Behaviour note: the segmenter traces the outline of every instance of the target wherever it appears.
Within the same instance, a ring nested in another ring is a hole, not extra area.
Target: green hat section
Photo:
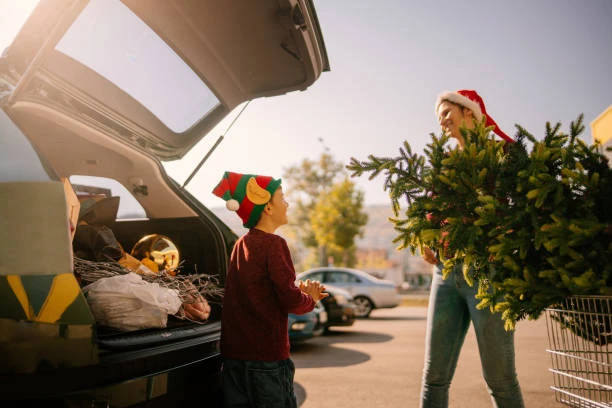
[[[250,228],[254,227],[260,219],[263,211],[265,207],[265,203],[261,205],[255,205],[252,210],[247,223],[245,223],[245,227]],[[272,196],[281,184],[281,179],[271,179],[267,186],[266,186],[265,190],[269,192],[271,196]]]

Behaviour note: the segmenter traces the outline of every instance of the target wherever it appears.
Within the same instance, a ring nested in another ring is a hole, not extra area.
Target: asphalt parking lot
[[[311,339],[292,348],[292,357],[296,365],[295,385],[298,402],[302,408],[337,407],[418,407],[421,375],[424,353],[424,338],[426,319],[426,307],[403,307],[374,311],[369,319],[359,319],[352,327],[335,329],[328,335]],[[543,316],[536,321],[521,321],[517,327],[516,338],[517,368],[526,406],[537,408],[558,408],[567,406],[556,401],[552,389],[553,378],[549,370],[552,359],[546,351],[548,343],[546,322]],[[471,328],[463,348],[450,392],[450,408],[488,408],[492,406],[481,375],[480,364],[475,337]]]

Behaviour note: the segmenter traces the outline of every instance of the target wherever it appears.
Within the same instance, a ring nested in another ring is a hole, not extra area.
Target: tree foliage
[[[611,236],[612,204],[612,175],[607,159],[597,151],[597,146],[587,146],[578,136],[584,129],[581,115],[570,126],[569,135],[560,131],[561,125],[546,125],[546,135],[541,142],[517,124],[516,144],[494,140],[482,122],[472,130],[461,130],[466,142],[463,149],[449,148],[447,135],[434,136],[422,155],[412,153],[409,143],[405,141],[397,157],[369,157],[365,162],[353,158],[347,167],[355,177],[369,172],[371,178],[384,174],[384,189],[389,191],[395,214],[392,221],[398,234],[394,241],[414,252],[425,246],[435,249],[444,261],[443,273],[446,277],[457,262],[463,259],[463,273],[469,283],[478,282],[479,307],[500,312],[508,330],[514,328],[516,321],[526,317],[537,318],[544,309],[572,295],[612,294]],[[529,152],[526,142],[533,146]]]
[[[357,190],[355,184],[346,177],[344,180],[333,185],[329,191],[322,193],[315,205],[311,217],[311,223],[315,238],[320,248],[324,248],[326,254],[334,259],[334,264],[340,264],[346,266],[353,267],[356,262],[355,254],[356,250],[355,238],[362,235],[362,228],[366,225],[368,218],[367,214],[363,211],[363,203],[364,197],[363,193]]]
[[[363,210],[363,194],[355,189],[354,183],[348,179],[344,163],[336,161],[331,154],[323,152],[318,160],[303,159],[301,164],[287,168],[282,176],[288,187],[286,194],[290,203],[290,226],[291,232],[304,246],[317,255],[317,264],[321,265],[327,261],[327,255],[322,255],[320,251],[329,252],[336,262],[340,260],[349,260],[354,258],[354,241],[361,228],[365,224]],[[321,223],[320,218],[329,222],[328,226],[335,226],[334,231],[324,235],[321,230],[314,231]]]
[[[289,187],[286,193],[290,206],[290,224],[299,241],[307,248],[318,248],[317,242],[311,227],[311,215],[318,198],[334,184],[337,180],[346,175],[343,163],[337,161],[328,153],[323,153],[317,161],[309,159],[303,159],[299,165],[289,167],[284,171],[283,179]]]

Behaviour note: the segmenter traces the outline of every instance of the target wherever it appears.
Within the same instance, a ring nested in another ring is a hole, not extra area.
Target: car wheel
[[[355,315],[360,318],[368,318],[373,309],[373,304],[370,299],[364,296],[358,296],[354,298],[354,302],[356,306]]]

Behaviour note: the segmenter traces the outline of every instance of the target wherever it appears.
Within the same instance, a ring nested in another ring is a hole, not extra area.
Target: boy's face
[[[463,138],[460,132],[460,127],[464,127],[471,130],[474,126],[472,111],[447,101],[443,101],[438,107],[437,112],[439,123],[443,131],[447,133],[452,137],[456,139],[463,145]]]
[[[279,186],[273,195],[269,203],[271,211],[270,215],[275,225],[279,226],[284,225],[288,223],[287,213],[288,205],[287,201],[285,201],[284,194],[281,187]]]

